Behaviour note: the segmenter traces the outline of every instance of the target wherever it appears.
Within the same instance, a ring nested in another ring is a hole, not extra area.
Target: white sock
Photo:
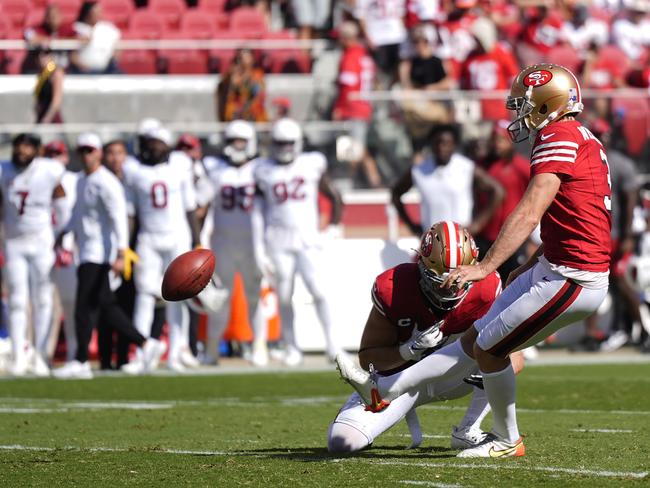
[[[62,304],[64,315],[64,332],[66,343],[66,357],[67,361],[71,361],[76,357],[77,343],[74,316],[74,301],[65,300],[61,302]]]
[[[47,346],[52,324],[52,312],[53,292],[51,283],[47,282],[43,282],[34,287],[34,294],[32,302],[32,315],[34,331],[34,345],[36,352],[44,358],[47,358]]]
[[[332,323],[328,301],[322,298],[321,298],[315,300],[315,305],[318,317],[322,325],[326,344],[326,352],[330,357],[334,358],[340,349],[334,338]]]
[[[294,313],[293,306],[290,302],[285,304],[280,303],[280,313],[282,337],[287,347],[292,347],[297,348],[297,344],[295,336],[294,325]]]
[[[426,382],[437,379],[441,379],[462,374],[467,370],[475,366],[475,361],[463,351],[460,339],[446,346],[410,367],[396,374],[378,378],[378,385],[381,396],[388,400],[394,399],[406,392]]]
[[[480,428],[481,424],[483,420],[490,410],[490,406],[488,402],[487,396],[485,391],[479,388],[474,387],[470,404],[464,416],[459,425],[459,428],[468,429]]]
[[[520,437],[517,425],[516,416],[515,398],[516,394],[516,385],[515,374],[511,364],[504,369],[494,373],[482,373],[485,389],[493,414],[493,432],[499,437],[509,442],[516,442]]]
[[[182,348],[186,345],[187,339],[184,335],[186,331],[184,325],[185,314],[184,311],[185,306],[178,302],[169,302],[166,306],[167,320],[169,327],[169,346],[168,361],[175,361],[179,359]]]

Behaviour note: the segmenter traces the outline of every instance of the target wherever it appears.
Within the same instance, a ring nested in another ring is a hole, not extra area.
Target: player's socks
[[[37,352],[45,357],[47,356],[47,347],[52,321],[52,289],[51,285],[41,283],[35,291],[36,295],[35,300],[32,304],[33,323],[34,331],[34,346]]]
[[[379,378],[377,382],[380,394],[384,400],[393,400],[409,390],[434,379],[441,379],[469,373],[469,368],[475,366],[475,361],[463,351],[460,341],[455,341],[399,373]]]
[[[169,347],[168,362],[179,362],[182,348],[187,345],[189,334],[189,317],[185,312],[185,306],[178,302],[171,302],[167,304],[167,316],[169,328]]]
[[[487,396],[484,390],[476,387],[473,390],[472,398],[464,417],[461,421],[458,426],[459,429],[465,429],[469,430],[476,429],[480,429],[482,421],[490,411],[490,406],[488,402]]]
[[[10,310],[9,323],[9,329],[12,346],[12,357],[15,364],[24,365],[27,359],[25,353],[26,331],[26,315],[24,309],[18,310]]]
[[[294,329],[294,312],[291,303],[284,304],[280,303],[279,307],[280,313],[282,333],[283,340],[286,346],[293,346],[297,348]]]
[[[62,302],[62,306],[64,314],[64,320],[63,324],[66,343],[66,361],[71,361],[75,358],[77,347],[77,343],[74,318],[74,302],[67,300]]]
[[[516,388],[515,374],[511,364],[508,367],[498,372],[492,373],[482,373],[486,392],[493,414],[493,427],[492,432],[502,439],[512,443],[517,442],[520,437],[517,425],[515,404]]]
[[[155,300],[155,296],[145,293],[137,293],[135,301],[133,321],[136,328],[144,337],[150,337],[154,314]]]
[[[332,360],[334,359],[340,350],[338,345],[334,338],[333,329],[330,311],[327,301],[322,298],[315,299],[315,306],[317,314],[322,325],[326,342],[326,352],[328,357]]]

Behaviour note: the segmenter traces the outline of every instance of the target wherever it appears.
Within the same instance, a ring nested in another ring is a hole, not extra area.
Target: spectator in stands
[[[49,4],[45,10],[43,21],[42,23],[34,26],[28,26],[24,32],[24,37],[30,50],[22,65],[21,72],[25,74],[37,73],[39,69],[38,64],[38,53],[36,49],[42,46],[49,47],[50,41],[54,39],[67,38],[73,38],[76,36],[72,25],[63,23],[61,13],[59,7],[55,4]],[[67,52],[57,52],[53,53],[57,64],[66,69],[68,63]]]
[[[495,180],[506,190],[502,201],[481,232],[476,237],[476,242],[479,248],[481,259],[494,242],[505,220],[515,207],[525,192],[530,178],[530,165],[528,160],[517,153],[509,135],[507,128],[511,123],[506,119],[495,122],[488,146],[488,154],[482,165],[491,177]],[[504,284],[512,271],[525,261],[525,245],[520,250],[508,259],[498,270]],[[479,206],[483,206],[485,198],[481,195],[478,200]]]
[[[644,56],[646,49],[650,44],[650,21],[647,16],[650,11],[650,3],[646,0],[624,0],[623,4],[625,8],[625,12],[623,16],[614,22],[612,29],[612,36],[615,43],[618,47],[624,51],[628,58],[634,62],[640,62]]]
[[[354,14],[360,25],[363,35],[380,71],[386,75],[387,83],[380,80],[382,85],[392,83],[395,77],[395,71],[399,61],[399,47],[407,38],[407,33],[403,20],[406,12],[405,0],[356,0]]]
[[[525,27],[521,35],[521,41],[516,44],[517,52],[517,56],[521,63],[525,66],[537,63],[543,60],[547,53],[554,47],[560,45],[563,40],[563,20],[559,12],[544,5],[535,7],[530,7],[523,10],[523,19],[522,23]]]
[[[323,30],[326,26],[331,10],[331,0],[291,0],[291,4],[294,16],[299,28],[299,37],[302,39],[312,39],[316,31]]]
[[[496,28],[492,21],[486,18],[479,18],[473,24],[470,30],[474,38],[476,46],[470,53],[461,68],[461,88],[489,92],[508,89],[519,71],[517,62],[507,45],[497,42],[497,33]],[[494,121],[509,118],[508,113],[502,99],[482,99],[481,104],[481,121]]]
[[[567,5],[567,12],[570,18],[564,21],[562,28],[563,37],[577,52],[580,57],[585,57],[589,51],[600,47],[606,44],[609,39],[609,25],[602,20],[590,16],[587,3],[583,1],[578,1]]]
[[[356,99],[359,95],[370,91],[375,81],[375,66],[373,60],[368,55],[365,47],[359,40],[359,30],[356,23],[347,20],[339,27],[339,40],[343,48],[337,81],[338,89],[338,95],[333,107],[332,120],[346,121],[351,127],[349,136],[361,149],[354,152],[359,154],[351,157],[348,161],[355,170],[361,164],[368,185],[372,187],[379,187],[382,182],[375,161],[370,154],[367,148],[367,136],[373,112],[372,104],[365,100]]]
[[[440,24],[438,31],[442,44],[441,57],[450,59],[451,65],[453,72],[449,73],[456,79],[458,78],[460,66],[465,60],[470,51],[476,46],[470,31],[471,26],[477,17],[474,10],[476,4],[476,0],[454,0],[452,9],[447,16],[446,20]]]
[[[264,73],[262,69],[256,66],[254,54],[250,49],[241,49],[236,55],[229,69],[217,86],[216,95],[216,110],[218,120],[225,122],[240,119],[255,122],[264,122],[268,120],[264,104],[265,100],[265,90]]]
[[[121,35],[119,29],[110,22],[101,20],[101,5],[95,1],[85,1],[82,5],[77,21],[73,25],[77,37],[84,45],[77,51],[70,54],[70,72],[77,74],[109,74],[120,73],[113,56],[116,44]]]
[[[45,47],[38,48],[38,60],[40,71],[34,91],[36,122],[38,124],[43,124],[62,123],[61,109],[63,101],[64,81],[64,72],[62,68],[58,66],[49,48]]]
[[[634,208],[638,200],[639,185],[638,172],[633,161],[620,152],[611,147],[612,137],[612,128],[606,120],[598,119],[591,124],[591,131],[601,142],[606,149],[611,186],[612,252],[610,267],[610,292],[614,293],[622,299],[625,308],[617,307],[619,314],[624,310],[632,321],[637,323],[650,322],[650,315],[645,304],[641,303],[638,295],[624,277],[635,248],[635,244],[632,227]],[[619,348],[627,343],[629,335],[621,320],[614,320],[614,330],[603,343],[603,336],[597,326],[597,314],[586,320],[586,331],[580,349],[611,351]],[[641,307],[646,307],[645,314],[640,312]],[[646,330],[650,327],[650,323],[646,323]],[[615,299],[615,304],[620,302]]]
[[[416,27],[411,31],[410,43],[413,47],[413,55],[401,61],[399,67],[399,77],[400,85],[403,90],[416,90],[426,92],[437,92],[447,90],[452,87],[453,81],[448,74],[448,69],[442,59],[434,53],[438,43],[436,28],[432,25],[424,24]],[[436,124],[449,122],[451,118],[448,107],[440,101],[418,98],[411,100],[405,100],[402,104],[407,129],[411,139],[414,151],[419,153],[426,143],[426,140],[432,129]]]
[[[291,99],[284,97],[276,97],[271,100],[272,111],[271,120],[275,121],[284,118],[291,118]]]
[[[504,191],[500,184],[483,169],[457,151],[460,135],[457,128],[451,125],[442,125],[435,128],[431,136],[431,155],[419,164],[414,164],[392,188],[392,202],[400,217],[415,235],[420,236],[424,230],[437,221],[451,220],[467,227],[471,234],[477,235],[491,219],[504,197]],[[420,222],[416,222],[410,217],[401,201],[401,197],[414,186],[418,188],[421,198]],[[480,208],[474,206],[474,189],[484,193],[487,200]]]

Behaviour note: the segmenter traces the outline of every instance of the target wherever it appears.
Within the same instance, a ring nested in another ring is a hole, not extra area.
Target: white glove
[[[321,232],[322,236],[327,240],[341,239],[344,235],[344,230],[342,224],[330,224]]]
[[[418,330],[416,325],[413,330],[411,338],[403,344],[399,346],[399,351],[402,358],[407,361],[419,361],[425,352],[443,343],[446,338],[440,329],[445,320],[441,320],[424,330]]]

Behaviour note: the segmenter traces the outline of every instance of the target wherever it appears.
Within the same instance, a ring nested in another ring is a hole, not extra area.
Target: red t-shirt
[[[372,105],[368,101],[353,99],[351,95],[357,95],[361,92],[368,92],[372,89],[375,73],[375,66],[373,61],[367,53],[365,47],[359,43],[348,48],[343,52],[339,67],[338,84],[338,96],[334,105],[334,111],[338,113],[341,119],[346,120],[353,119],[370,120],[372,116]]]
[[[609,269],[611,242],[610,234],[611,226],[611,193],[609,167],[603,146],[588,129],[575,120],[551,123],[539,132],[533,146],[531,158],[531,178],[540,173],[555,173],[562,179],[558,193],[541,219],[541,236],[544,247],[544,256],[553,264],[566,266],[586,271],[605,272]]]
[[[563,39],[562,27],[563,21],[561,14],[556,11],[551,11],[547,16],[541,19],[533,19],[525,29],[522,36],[524,42],[542,53],[548,53],[554,47],[560,45]]]
[[[530,176],[530,165],[528,161],[518,154],[514,154],[512,161],[500,160],[493,163],[488,170],[488,173],[503,186],[505,193],[504,199],[499,207],[495,211],[494,215],[486,225],[481,234],[486,239],[490,241],[495,241],[502,226],[505,220],[516,206],[525,192],[529,182]]]
[[[385,316],[398,330],[398,338],[401,343],[411,338],[413,327],[417,325],[419,330],[424,330],[442,319],[446,320],[440,329],[447,336],[464,332],[477,320],[487,313],[493,302],[501,291],[501,280],[498,272],[493,272],[483,280],[474,283],[465,297],[457,307],[447,312],[441,311],[429,306],[419,287],[420,274],[417,263],[403,263],[382,273],[376,278],[372,291],[372,301],[377,310]]]
[[[461,88],[466,89],[486,91],[502,90],[510,88],[513,79],[518,75],[519,71],[517,62],[509,48],[503,44],[498,43],[491,52],[480,54],[470,54],[461,67]],[[510,119],[509,114],[502,99],[488,99],[482,101],[482,119],[487,120],[493,120]]]

